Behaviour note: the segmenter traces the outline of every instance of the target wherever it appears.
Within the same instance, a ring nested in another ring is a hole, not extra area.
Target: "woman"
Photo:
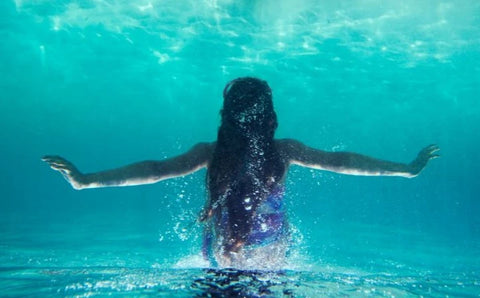
[[[223,96],[224,104],[221,113],[222,119],[216,142],[197,144],[188,152],[173,158],[160,161],[145,161],[111,170],[83,175],[72,163],[58,156],[47,156],[42,159],[49,164],[51,168],[60,172],[75,189],[136,185],[155,183],[159,181],[189,174],[205,167],[207,168],[207,186],[209,193],[207,203],[200,217],[205,226],[203,253],[213,264],[222,267],[251,268],[264,268],[281,267],[284,261],[289,236],[287,220],[283,206],[284,180],[290,165],[294,164],[315,169],[330,171],[343,174],[373,176],[398,176],[410,178],[417,176],[426,165],[429,160],[437,157],[438,146],[432,145],[422,149],[414,161],[408,164],[397,163],[380,160],[354,153],[344,152],[326,152],[308,147],[297,141],[289,139],[275,140],[274,135],[277,125],[277,118],[273,106],[271,90],[266,82],[255,78],[245,77],[234,80],[226,85]]]

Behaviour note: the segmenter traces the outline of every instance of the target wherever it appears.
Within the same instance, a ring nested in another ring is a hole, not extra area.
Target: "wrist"
[[[88,184],[86,175],[80,174],[82,173],[77,173],[74,178],[71,182],[73,188],[77,190],[81,190],[87,188],[88,188]]]
[[[422,169],[422,168],[415,159],[414,161],[409,164],[408,167],[408,172],[411,178],[418,176]]]

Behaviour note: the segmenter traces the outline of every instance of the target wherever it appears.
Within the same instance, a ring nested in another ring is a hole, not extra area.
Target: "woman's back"
[[[209,202],[206,213],[213,217],[212,229],[215,234],[217,250],[226,257],[231,253],[237,253],[245,245],[251,244],[255,233],[260,238],[261,227],[265,226],[267,219],[261,220],[266,215],[260,215],[268,201],[274,200],[271,194],[278,194],[281,187],[280,183],[285,173],[285,162],[281,158],[274,140],[274,133],[277,126],[277,119],[273,107],[271,91],[266,82],[253,78],[242,78],[231,82],[224,90],[224,107],[221,113],[222,117],[222,122],[218,132],[217,142],[208,169],[208,177]],[[270,221],[272,216],[267,216]]]

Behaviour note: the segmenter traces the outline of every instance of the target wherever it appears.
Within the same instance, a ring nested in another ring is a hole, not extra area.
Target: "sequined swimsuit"
[[[251,230],[244,245],[248,249],[265,246],[285,239],[288,235],[289,231],[288,227],[288,223],[283,201],[284,193],[284,187],[279,184],[271,193],[257,208],[253,221]],[[214,256],[214,241],[216,241],[213,228],[210,224],[205,230],[203,241],[203,246],[202,251],[205,258],[215,265]],[[220,221],[221,225],[228,223],[228,214],[226,211],[222,211],[220,219],[213,219]],[[217,235],[218,237],[222,235]]]

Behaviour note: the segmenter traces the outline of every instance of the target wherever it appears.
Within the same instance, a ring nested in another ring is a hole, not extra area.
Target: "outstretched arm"
[[[280,148],[285,154],[289,163],[311,168],[330,171],[343,174],[370,176],[397,176],[411,178],[417,176],[424,168],[430,159],[438,157],[436,153],[439,149],[437,145],[431,145],[421,150],[415,160],[408,164],[392,162],[378,159],[355,153],[345,152],[330,152],[314,149],[294,140],[283,140],[279,141]]]
[[[60,172],[73,188],[78,189],[121,186],[128,186],[154,183],[166,179],[185,175],[206,167],[211,156],[214,145],[214,143],[201,143],[196,145],[189,151],[176,157],[160,161],[146,161],[135,163],[119,168],[95,173],[83,174],[70,162],[63,158],[58,156],[46,156],[41,159],[48,163],[52,169]]]

